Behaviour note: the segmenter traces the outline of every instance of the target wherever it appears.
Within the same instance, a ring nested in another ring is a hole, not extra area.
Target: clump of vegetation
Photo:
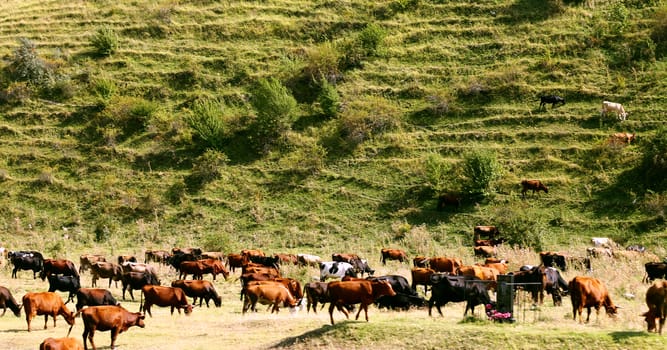
[[[222,150],[226,143],[226,139],[225,110],[223,104],[219,100],[205,99],[194,101],[191,113],[185,117],[186,123],[193,129],[196,136],[205,148],[210,148]]]
[[[217,179],[221,176],[221,168],[227,164],[229,160],[227,156],[223,153],[215,150],[208,150],[194,160],[192,170],[189,176],[186,176],[185,183],[192,192],[198,191],[204,187],[207,184]]]
[[[127,137],[133,134],[144,131],[148,121],[154,114],[158,108],[157,104],[137,97],[120,96],[115,98],[108,103],[103,111],[94,119],[97,128],[99,132],[107,136],[120,137]]]
[[[655,20],[652,26],[650,37],[656,46],[655,51],[655,55],[660,58],[667,56],[667,6],[663,7],[655,13]]]
[[[379,24],[370,23],[360,32],[358,34],[356,38],[343,44],[343,57],[341,61],[341,67],[345,69],[363,68],[363,62],[370,57],[378,56],[383,48],[385,38],[387,34],[385,30]]]
[[[256,119],[250,128],[253,135],[255,144],[258,149],[264,151],[271,147],[274,143],[290,129],[297,115],[297,103],[290,91],[275,78],[269,78],[267,79],[260,79],[253,87],[251,91],[251,103],[256,112]]]
[[[319,103],[324,115],[327,117],[334,118],[339,114],[341,106],[340,97],[334,85],[330,83],[325,79],[323,79],[320,86],[321,89],[318,98]]]
[[[427,183],[429,187],[433,189],[435,193],[441,193],[446,190],[451,190],[452,184],[452,168],[451,164],[438,154],[431,153],[426,156],[424,162],[424,166]]]
[[[351,102],[347,107],[338,120],[339,128],[339,134],[346,143],[348,147],[354,147],[374,136],[395,128],[398,124],[397,120],[400,114],[400,112],[394,103],[383,98],[374,96],[366,96]]]
[[[486,194],[491,191],[493,182],[497,180],[502,176],[503,172],[502,165],[498,162],[496,154],[489,151],[478,150],[465,154],[461,167],[461,175],[463,176],[462,185],[463,191],[472,194]]]
[[[90,44],[93,48],[95,53],[99,56],[105,57],[114,54],[118,50],[119,46],[119,40],[117,35],[113,29],[109,27],[105,26],[98,29],[95,33],[90,40]]]
[[[7,68],[10,76],[16,81],[26,82],[36,86],[45,86],[49,84],[53,78],[53,69],[37,52],[36,45],[28,39],[24,38],[19,38],[19,46],[15,51],[11,62]]]
[[[95,95],[104,100],[108,100],[114,96],[117,90],[117,87],[115,83],[112,79],[102,76],[95,79],[91,81],[91,89]]]

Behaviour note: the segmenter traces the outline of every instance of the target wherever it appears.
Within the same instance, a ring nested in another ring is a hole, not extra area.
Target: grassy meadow
[[[377,269],[381,247],[399,247],[409,254],[457,256],[472,264],[472,227],[495,224],[509,241],[499,252],[517,267],[538,262],[537,252],[548,249],[582,256],[592,237],[610,237],[623,246],[641,243],[659,260],[667,255],[665,156],[664,128],[667,123],[667,2],[663,0],[486,0],[478,1],[402,0],[356,1],[339,0],[193,1],[165,0],[108,1],[10,0],[0,2],[0,245],[11,250],[29,249],[76,262],[82,253],[143,255],[144,250],[196,246],[208,251],[234,252],[255,247],[270,253],[308,253],[327,257],[336,252],[356,252]],[[120,336],[120,348],[314,348],[366,348],[390,345],[406,348],[478,348],[493,345],[521,348],[647,348],[665,344],[662,338],[647,334],[638,314],[644,311],[643,261],[620,262],[597,261],[594,273],[609,285],[613,300],[624,306],[618,321],[605,319],[583,327],[572,321],[568,300],[562,308],[547,304],[515,325],[497,325],[481,320],[461,322],[462,305],[447,306],[445,319],[429,319],[424,309],[401,313],[371,310],[371,322],[341,322],[331,328],[325,315],[240,315],[237,282],[216,282],[224,297],[222,309],[199,309],[185,322],[162,314]],[[25,320],[6,315],[0,318],[0,343],[18,349],[34,348],[45,336],[64,335],[64,327],[26,334]],[[30,280],[26,271],[14,280],[6,267],[0,271],[0,283],[20,298],[25,291],[46,289],[44,282]],[[626,121],[599,114],[602,100],[622,103],[629,115]],[[521,179],[541,179],[550,191],[521,198]],[[482,188],[470,188],[484,177],[465,167],[474,155],[483,155],[480,167],[493,165]],[[565,106],[539,108],[539,97],[550,93],[566,98]],[[460,195],[460,205],[436,209],[438,197],[445,192]],[[618,132],[636,133],[636,141],[629,145],[610,144],[609,136]],[[410,276],[408,267],[391,264],[379,271]],[[307,282],[316,271],[293,269],[288,274]],[[108,346],[108,333],[97,335],[98,344]],[[176,278],[164,269],[165,281]]]

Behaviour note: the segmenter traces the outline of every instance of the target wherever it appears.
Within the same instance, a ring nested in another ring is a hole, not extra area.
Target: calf
[[[180,313],[183,308],[184,312],[188,316],[192,311],[192,306],[188,301],[186,296],[183,290],[179,288],[151,285],[146,285],[142,287],[142,294],[144,298],[143,310],[152,317],[151,308],[152,305],[156,305],[162,307],[170,307],[172,316],[175,308]]]
[[[552,104],[552,108],[556,108],[554,107],[558,104],[563,105],[565,104],[565,99],[559,96],[555,95],[546,95],[540,97],[540,104],[539,109],[545,108],[546,104]]]
[[[648,332],[657,332],[661,334],[667,315],[667,281],[661,281],[655,283],[647,290],[645,299],[649,310],[643,314],[647,323]],[[656,327],[656,319],[659,319],[659,327]]]
[[[28,331],[31,331],[31,322],[34,317],[40,315],[44,315],[45,317],[44,329],[46,329],[49,315],[53,317],[54,328],[56,325],[56,317],[61,314],[69,325],[74,325],[75,320],[74,315],[66,306],[60,296],[53,292],[37,292],[39,293],[28,292],[23,297],[23,304],[25,311]]]
[[[117,305],[121,304],[112,296],[111,292],[105,289],[91,288],[82,288],[77,291],[77,299],[76,308],[78,312],[85,306]]]
[[[48,275],[49,288],[48,291],[51,292],[60,291],[69,292],[68,298],[66,304],[74,299],[74,296],[81,287],[80,280],[78,276],[74,277],[75,276]]]
[[[145,327],[144,321],[145,315],[138,313],[134,313],[130,312],[118,305],[119,306],[93,306],[77,312],[77,316],[80,312],[84,325],[83,340],[85,349],[87,350],[87,340],[89,340],[94,350],[96,349],[93,339],[96,330],[103,331],[111,331],[111,349],[115,349],[115,344],[118,334],[123,333],[133,326],[137,326],[141,328]]]
[[[396,294],[389,283],[385,281],[334,281],[329,283],[328,288],[328,292],[331,302],[329,307],[330,321],[334,326],[333,311],[335,307],[349,318],[349,314],[345,309],[345,305],[360,304],[360,307],[354,319],[358,319],[361,311],[364,310],[367,323],[368,321],[368,305],[372,304],[375,300],[384,295],[395,296]]]
[[[20,310],[22,305],[18,304],[11,293],[6,287],[0,286],[0,306],[4,309],[1,316],[5,316],[6,311],[8,307],[18,318],[20,315]]]
[[[596,313],[599,318],[599,310],[603,305],[608,316],[615,317],[617,313],[617,308],[611,300],[605,285],[598,279],[586,276],[577,276],[568,284],[573,310],[573,318],[576,322],[577,313],[579,316],[579,323],[583,322],[582,316],[583,308],[587,308],[587,315],[586,324],[590,319],[591,307],[596,308]]]
[[[527,191],[532,190],[533,196],[537,192],[539,195],[539,191],[543,191],[548,194],[548,187],[545,185],[539,180],[522,180],[521,184],[522,186],[522,197],[525,198],[525,195]]]
[[[624,108],[622,104],[608,101],[603,101],[602,108],[600,113],[601,117],[605,116],[609,113],[615,113],[619,121],[624,121],[627,117],[627,113]]]
[[[53,338],[49,337],[43,341],[40,345],[39,349],[42,350],[84,350],[84,347],[80,340],[73,338],[66,337],[62,338]]]
[[[222,298],[218,294],[215,288],[211,282],[203,280],[177,280],[172,282],[170,286],[180,288],[184,291],[186,295],[193,298],[193,305],[196,304],[197,298],[201,299],[199,305],[201,307],[204,300],[206,304],[209,308],[209,300],[213,300],[216,307],[221,307],[221,302]]]

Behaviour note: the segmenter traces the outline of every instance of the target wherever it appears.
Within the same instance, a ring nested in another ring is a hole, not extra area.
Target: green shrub
[[[365,28],[360,32],[357,39],[359,46],[363,49],[366,56],[376,56],[381,49],[384,42],[386,36],[386,32],[381,26],[377,24],[371,23],[372,24],[367,24]]]
[[[535,251],[544,251],[544,240],[548,231],[547,224],[542,219],[522,210],[516,211],[511,208],[505,207],[497,214],[494,221],[498,227],[502,227],[502,232],[503,236],[506,240],[506,244],[513,246],[517,246],[521,248],[531,248]]]
[[[394,103],[383,98],[374,96],[366,96],[350,102],[341,115],[338,122],[338,131],[340,136],[349,147],[353,147],[376,135],[395,128],[398,124],[397,120],[400,115],[400,111]]]
[[[275,78],[261,79],[253,86],[251,92],[251,103],[256,112],[256,118],[250,130],[254,136],[255,146],[261,149],[271,146],[274,142],[288,130],[289,130],[297,115],[297,103],[290,91]]]
[[[328,117],[336,117],[340,111],[340,97],[334,85],[329,83],[326,79],[323,79],[320,86],[320,92],[318,98],[319,103],[324,115]]]
[[[57,101],[65,101],[71,99],[76,93],[76,87],[72,81],[72,80],[65,76],[57,76],[47,88],[45,92],[47,97]]]
[[[35,44],[25,38],[19,39],[20,46],[14,51],[14,55],[11,62],[8,67],[9,74],[15,81],[24,81],[37,86],[47,85],[53,78],[53,69],[38,55]]]
[[[196,158],[193,164],[192,170],[190,175],[185,178],[185,183],[191,191],[197,191],[207,184],[219,178],[222,174],[220,168],[224,166],[228,163],[229,159],[224,153],[213,150],[208,150],[203,154]]]
[[[650,36],[652,40],[656,45],[655,52],[656,57],[661,58],[667,56],[667,7],[663,7],[659,10],[655,12],[655,20],[652,27]]]
[[[157,104],[140,98],[123,96],[116,98],[110,102],[97,120],[98,126],[103,127],[110,127],[122,130],[122,135],[127,136],[145,130],[147,122],[157,110]]]
[[[489,151],[474,151],[465,154],[461,167],[461,173],[464,178],[462,182],[462,187],[465,192],[474,194],[479,193],[487,194],[491,189],[492,183],[497,180],[502,176],[503,171],[502,167],[498,161],[495,154]]]
[[[607,18],[612,34],[620,35],[628,28],[630,24],[629,19],[630,15],[629,11],[621,1],[612,4],[607,14]]]
[[[339,68],[341,57],[342,56],[337,45],[330,41],[328,41],[306,51],[305,66],[302,72],[311,80],[325,79],[331,82],[336,81],[341,74]]]
[[[436,193],[440,193],[452,187],[451,181],[452,177],[452,168],[451,164],[438,154],[431,153],[424,159],[424,168],[427,181],[429,185]]]
[[[214,149],[221,150],[226,145],[226,130],[224,118],[225,111],[222,103],[216,100],[205,99],[207,100],[197,100],[193,105],[191,114],[186,116],[185,119],[188,124],[193,130],[195,134],[202,142],[204,147],[209,147]]]
[[[23,103],[30,99],[33,93],[32,89],[28,86],[27,82],[14,82],[9,85],[6,89],[0,92],[0,102],[10,105],[22,104]]]
[[[112,79],[105,77],[98,77],[91,82],[91,89],[97,97],[107,100],[114,96],[117,90],[116,83]]]
[[[93,48],[95,53],[100,56],[109,56],[115,53],[119,47],[119,43],[118,36],[112,28],[104,26],[106,27],[99,28],[94,35],[90,38],[90,44]]]
[[[667,173],[667,127],[661,126],[653,136],[643,140],[640,144],[642,155],[642,159],[637,172],[643,176],[642,182],[645,188],[651,190],[659,192],[667,190],[667,176],[664,175]]]

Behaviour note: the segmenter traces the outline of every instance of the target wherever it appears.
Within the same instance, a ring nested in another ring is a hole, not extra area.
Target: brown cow
[[[479,247],[474,247],[474,255],[480,257],[484,257],[484,258],[488,257],[492,257],[496,256],[496,251],[495,247],[489,246],[477,246]]]
[[[462,266],[457,269],[456,275],[465,276],[472,276],[484,281],[491,281],[486,284],[486,288],[491,290],[495,290],[498,271],[494,268],[475,265],[465,265],[467,266]]]
[[[123,263],[130,262],[136,263],[138,261],[135,256],[131,255],[120,255],[117,257],[117,261],[119,265],[122,265]]]
[[[428,267],[429,262],[429,258],[428,258],[424,256],[420,255],[413,258],[413,263],[414,267],[417,267],[424,268]]]
[[[225,258],[225,254],[223,252],[213,251],[209,251],[205,252],[202,252],[201,257],[201,259],[214,259],[223,262]]]
[[[35,316],[44,315],[45,317],[44,329],[46,329],[49,315],[53,317],[54,328],[56,325],[56,317],[61,314],[69,325],[74,325],[75,320],[74,315],[65,305],[61,297],[56,292],[28,292],[23,297],[23,304],[25,311],[28,331],[31,331],[31,321]]]
[[[170,286],[180,288],[184,291],[186,295],[193,298],[193,305],[195,305],[198,297],[200,300],[199,307],[201,307],[204,300],[209,308],[209,300],[213,300],[216,307],[221,307],[221,302],[222,298],[218,294],[214,286],[210,281],[200,280],[177,280],[172,282]]]
[[[20,310],[22,305],[18,304],[11,293],[6,287],[0,286],[0,305],[3,309],[2,315],[0,316],[4,316],[8,307],[9,307],[12,312],[18,317],[20,316]]]
[[[648,332],[657,332],[661,334],[667,315],[667,281],[656,281],[646,292],[646,303],[649,309],[649,310],[640,316],[644,316],[647,323]],[[656,327],[656,319],[659,319],[659,327]]]
[[[432,257],[429,261],[430,268],[437,272],[446,272],[452,274],[454,274],[457,268],[463,265],[462,260],[458,258],[436,257]]]
[[[381,251],[381,261],[383,265],[386,265],[386,261],[389,260],[396,260],[402,263],[408,261],[408,258],[406,253],[402,250],[398,249],[382,248]]]
[[[362,310],[364,310],[367,323],[368,321],[368,305],[372,304],[377,299],[382,296],[395,296],[396,294],[389,283],[385,281],[334,281],[329,283],[328,288],[328,293],[331,301],[329,309],[331,324],[334,325],[333,313],[334,307],[344,313],[349,320],[349,315],[345,308],[346,305],[361,304],[355,318],[357,320]]]
[[[64,259],[44,259],[42,272],[41,270],[40,275],[40,279],[45,280],[47,276],[54,274],[62,274],[60,275],[79,277],[78,271],[72,261]]]
[[[636,135],[635,133],[619,132],[620,133],[615,133],[610,136],[607,142],[609,144],[624,145],[628,144],[627,145],[631,144],[631,142],[635,141]]]
[[[155,262],[163,265],[167,265],[170,254],[168,251],[164,250],[146,250],[145,253],[145,259],[144,263]]]
[[[102,255],[96,254],[82,254],[81,256],[80,254],[80,259],[79,274],[90,269],[91,269],[92,264],[96,263],[97,262],[105,262],[106,258]]]
[[[215,281],[217,274],[222,273],[226,281],[229,277],[229,273],[220,260],[214,259],[201,259],[196,261],[185,261],[181,262],[179,270],[179,279],[186,279],[188,274],[192,274],[194,279],[203,279],[203,275],[207,273],[211,273]]]
[[[525,195],[527,191],[532,190],[533,196],[537,191],[538,195],[540,190],[546,192],[544,193],[548,193],[548,187],[545,185],[539,180],[522,180],[521,184],[522,186],[522,197],[525,198]]]
[[[297,300],[293,297],[289,291],[284,285],[277,283],[274,284],[260,284],[247,286],[245,293],[245,298],[242,313],[245,314],[248,309],[256,312],[256,305],[258,302],[265,305],[273,305],[271,313],[275,312],[278,313],[281,304],[286,307],[290,307],[293,312],[297,304]]]
[[[572,302],[573,312],[573,318],[576,322],[577,313],[579,316],[579,323],[583,322],[582,316],[583,308],[587,308],[587,315],[586,324],[590,320],[591,307],[594,307],[598,318],[600,307],[604,306],[606,312],[609,317],[616,317],[618,307],[615,306],[611,300],[606,287],[601,281],[595,278],[586,276],[577,276],[569,282],[568,288]]]
[[[111,331],[111,349],[115,349],[115,344],[118,334],[125,332],[132,326],[145,327],[144,320],[146,315],[139,313],[134,313],[128,311],[119,305],[117,306],[94,306],[84,309],[79,312],[84,323],[85,328],[83,333],[84,349],[87,350],[87,340],[89,340],[94,350],[97,350],[93,340],[95,330],[104,331]]]
[[[499,274],[507,274],[508,270],[508,265],[505,263],[497,262],[499,263],[486,263],[481,266],[485,267],[492,268],[496,270],[498,273]]]
[[[162,307],[171,307],[171,313],[173,316],[174,309],[177,309],[180,315],[180,308],[184,309],[184,314],[189,315],[192,311],[192,306],[188,301],[186,296],[183,290],[179,288],[154,285],[146,285],[142,287],[142,292],[144,299],[143,309],[145,313],[148,313],[152,318],[151,307],[153,304]]]
[[[328,294],[328,282],[309,282],[304,287],[304,293],[307,299],[307,312],[309,312],[312,305],[313,310],[316,315],[317,312],[317,304],[321,303],[323,308],[324,304],[330,301]]]
[[[303,298],[303,290],[301,289],[301,285],[296,279],[290,278],[274,278],[276,279],[264,280],[257,280],[249,281],[245,284],[245,288],[252,285],[267,284],[280,284],[286,287],[292,296],[296,299],[298,304]],[[244,291],[241,292],[245,295]]]
[[[332,254],[332,260],[336,262],[346,262],[352,264],[353,259],[354,260],[361,260],[361,259],[357,254],[349,253],[336,253]]]
[[[64,338],[53,338],[49,337],[43,341],[40,345],[39,349],[42,350],[84,350],[84,347],[80,340],[73,338],[66,337]]]
[[[286,264],[297,265],[297,256],[294,254],[289,254],[291,253],[284,254],[278,253],[273,256],[277,257],[281,264]]]
[[[494,239],[498,237],[500,233],[497,227],[492,225],[476,225],[473,230],[473,234],[474,240],[487,239]]]
[[[112,280],[115,281],[115,286],[118,287],[117,282],[122,279],[123,271],[120,265],[114,263],[108,262],[97,262],[91,265],[92,283],[92,287],[97,287],[97,280],[101,278],[108,278],[109,280],[108,288],[110,288]]]
[[[229,253],[227,256],[227,264],[231,271],[234,273],[236,268],[242,268],[244,263],[244,256],[240,254],[234,253]]]
[[[265,253],[263,251],[256,249],[245,249],[241,251],[241,255],[248,257],[248,258],[252,256],[263,257],[265,257]]]
[[[417,285],[424,285],[424,293],[426,293],[430,284],[431,284],[430,279],[431,275],[435,274],[437,272],[430,268],[412,268],[411,270],[412,282],[411,287],[416,290]]]

